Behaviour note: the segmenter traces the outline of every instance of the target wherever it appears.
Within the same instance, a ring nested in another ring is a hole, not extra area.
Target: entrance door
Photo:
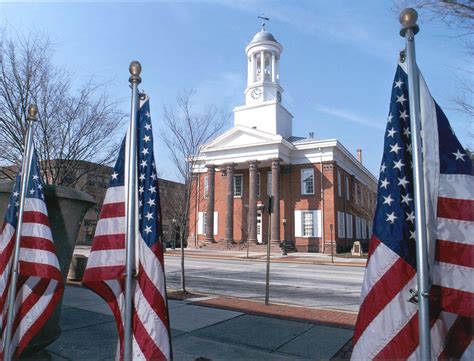
[[[258,243],[262,243],[262,211],[257,211],[257,241]]]

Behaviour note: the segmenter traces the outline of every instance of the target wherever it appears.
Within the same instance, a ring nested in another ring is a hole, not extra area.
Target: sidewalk
[[[184,301],[170,300],[169,305],[174,360],[304,360],[308,359],[319,360],[347,358],[348,342],[352,336],[355,314],[278,305],[266,306],[259,302],[219,297],[213,298],[204,298]],[[85,360],[90,361],[101,360],[114,361],[117,338],[117,333],[114,319],[108,307],[101,298],[89,290],[82,287],[67,285],[62,308],[61,325],[63,331],[60,337],[44,351],[29,355],[24,355],[20,360]]]
[[[331,255],[320,253],[307,253],[299,252],[289,253],[285,256],[280,253],[282,252],[272,252],[270,256],[272,262],[300,263],[307,264],[316,264],[339,265],[365,267],[367,260],[363,258],[347,258],[334,256],[334,262],[332,262]],[[185,256],[188,257],[205,258],[222,259],[236,259],[243,260],[266,261],[266,252],[260,252],[250,251],[247,258],[247,252],[244,250],[240,251],[230,250],[211,250],[190,248],[185,250]],[[88,257],[90,252],[90,246],[76,246],[75,249],[74,254],[80,254]],[[166,256],[176,257],[181,255],[181,250],[167,248],[165,255]]]

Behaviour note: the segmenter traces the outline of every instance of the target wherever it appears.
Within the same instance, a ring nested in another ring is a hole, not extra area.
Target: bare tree
[[[177,169],[180,181],[184,183],[184,193],[183,198],[176,208],[175,212],[180,234],[179,235],[181,242],[181,287],[183,292],[186,292],[185,286],[184,255],[183,242],[187,239],[188,233],[189,211],[191,198],[193,174],[202,147],[218,134],[224,127],[229,117],[230,116],[214,107],[210,108],[200,113],[193,110],[193,106],[192,99],[195,94],[194,91],[185,91],[177,96],[177,110],[170,109],[165,106],[164,113],[164,130],[161,137],[170,152],[170,156]]]
[[[79,161],[93,161],[99,165],[110,163],[113,152],[117,150],[118,141],[114,135],[125,116],[117,110],[116,102],[110,101],[103,84],[94,84],[91,80],[81,85],[77,91],[73,91],[73,82],[69,74],[64,70],[54,66],[52,62],[53,46],[47,37],[31,34],[25,37],[20,36],[10,37],[3,36],[0,40],[0,165],[5,166],[12,165],[17,167],[21,159],[26,129],[25,115],[29,103],[36,103],[39,109],[38,120],[35,126],[35,146],[38,153],[43,174],[46,183],[74,185],[82,176],[96,170],[90,166],[78,167]],[[4,176],[11,177],[11,172],[4,171]]]

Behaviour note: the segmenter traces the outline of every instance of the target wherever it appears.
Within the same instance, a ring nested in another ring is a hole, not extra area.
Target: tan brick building
[[[299,251],[331,253],[331,239],[335,240],[338,252],[349,250],[356,239],[366,246],[370,236],[376,196],[377,179],[362,165],[362,151],[358,150],[356,158],[337,139],[317,140],[312,133],[307,138],[292,136],[292,115],[282,104],[283,89],[280,85],[279,61],[282,47],[269,32],[263,29],[254,36],[246,49],[248,64],[248,73],[245,105],[234,109],[234,127],[203,147],[196,166],[192,190],[189,225],[189,243],[216,242],[226,248],[229,243],[245,241],[252,243],[265,243],[268,238],[273,242],[291,241]],[[270,228],[268,210],[263,207],[271,194],[275,205]]]

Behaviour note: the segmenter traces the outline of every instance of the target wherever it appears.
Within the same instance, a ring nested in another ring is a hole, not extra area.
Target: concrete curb
[[[300,257],[296,258],[296,257],[287,258],[278,256],[278,258],[271,258],[271,262],[282,263],[310,264],[330,265],[337,266],[344,266],[365,267],[367,260],[365,259],[350,262],[346,262],[336,261],[333,263],[329,261],[317,259],[312,259]],[[263,262],[267,262],[264,256],[251,256],[248,258],[244,256],[240,256],[217,254],[205,254],[185,253],[185,257],[208,259],[242,260]],[[169,251],[165,253],[165,258],[166,256],[175,257],[180,257],[180,253],[170,253]]]

